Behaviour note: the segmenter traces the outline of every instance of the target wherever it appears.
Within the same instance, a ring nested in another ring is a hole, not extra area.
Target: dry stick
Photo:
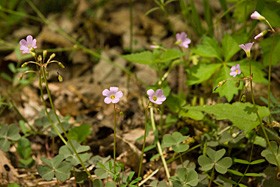
[[[53,111],[60,126],[70,145],[75,154],[80,162],[80,163],[85,171],[92,181],[94,181],[94,180],[87,168],[85,166],[79,155],[76,150],[72,143],[71,139],[68,136],[58,116],[56,112],[56,110],[53,104],[51,96],[48,85],[48,83],[46,75],[46,71],[44,67],[41,68],[41,69],[43,73],[44,81],[45,79],[46,88],[48,95],[51,106]],[[66,144],[67,146],[67,143]]]
[[[170,177],[170,175],[167,165],[165,158],[164,158],[161,146],[159,141],[158,139],[156,143],[157,145],[158,151],[161,157],[162,162],[167,176],[167,179],[171,178]],[[150,108],[151,122],[152,128],[155,133],[156,130],[155,122],[154,120],[153,109],[152,107]],[[171,181],[169,181],[169,184],[172,185]]]

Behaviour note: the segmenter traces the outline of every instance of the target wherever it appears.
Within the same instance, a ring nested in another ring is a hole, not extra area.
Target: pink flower
[[[26,38],[26,40],[22,39],[19,43],[20,43],[20,50],[22,50],[22,53],[30,53],[30,51],[33,47],[34,49],[37,48],[36,43],[36,39],[32,39],[34,38],[30,35],[29,34]]]
[[[114,103],[118,103],[120,99],[123,95],[122,91],[118,91],[118,87],[110,87],[110,90],[107,89],[103,90],[102,95],[105,96],[104,102],[107,104],[112,103],[110,102]]]
[[[265,20],[265,17],[262,16],[256,11],[252,13],[250,17],[253,19],[260,20]]]
[[[190,46],[188,46],[191,42],[192,41],[188,38],[186,33],[184,32],[180,32],[182,33],[177,33],[176,36],[176,40],[175,44],[179,45],[181,47],[187,48]]]
[[[252,45],[253,47],[254,42],[250,43],[248,43],[244,45],[244,44],[239,45],[239,47],[243,49],[245,52],[248,58],[250,58],[250,52]]]
[[[150,45],[150,48],[155,49],[159,49],[160,47],[161,46],[154,44],[156,45]]]
[[[253,38],[256,40],[259,38],[263,36],[267,33],[267,30],[264,31],[260,33],[256,36]]]
[[[240,66],[238,63],[236,66],[232,66],[231,69],[230,75],[234,77],[238,74],[241,74]]]
[[[163,90],[161,89],[156,90],[156,92],[153,91],[155,90],[149,89],[147,92],[147,93],[149,96],[149,100],[154,103],[159,105],[163,103],[162,102],[166,100],[166,96],[164,95],[163,94]]]

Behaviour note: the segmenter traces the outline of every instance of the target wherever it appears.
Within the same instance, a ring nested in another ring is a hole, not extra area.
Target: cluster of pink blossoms
[[[240,48],[243,49],[246,54],[247,58],[250,58],[251,55],[250,54],[251,49],[254,43],[253,41],[252,43],[248,43],[244,45],[244,44],[239,45]],[[230,75],[234,77],[238,74],[241,74],[240,66],[238,63],[237,65],[232,67],[231,70]],[[253,19],[260,20],[266,20],[265,17],[262,16],[256,11],[252,13],[250,17]],[[264,36],[264,33],[265,35],[267,31],[264,31],[262,32],[253,38],[255,39],[255,40],[263,36]]]
[[[103,90],[102,94],[105,96],[104,102],[107,104],[114,103],[114,104],[119,102],[121,97],[123,96],[123,95],[122,91],[118,91],[118,87],[110,87],[109,91],[108,89]],[[156,92],[153,91],[155,90],[149,89],[147,92],[148,96],[149,94],[149,98],[150,102],[152,102],[159,105],[163,103],[162,102],[166,100],[166,96],[164,95],[163,94],[163,90],[161,89],[156,90]]]

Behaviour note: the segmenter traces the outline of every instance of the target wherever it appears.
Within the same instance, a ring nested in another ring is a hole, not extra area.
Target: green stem
[[[257,116],[263,132],[268,145],[272,153],[278,168],[278,170],[280,170],[280,166],[278,161],[275,155],[275,153],[271,145],[267,134],[262,122],[262,120],[258,112],[258,110],[255,103],[253,90],[252,81],[251,63],[251,58],[249,58],[249,68],[250,80],[250,84],[251,94],[252,100],[254,107],[255,112]]]
[[[245,170],[244,175],[240,178],[238,182],[235,186],[236,187],[238,186],[236,185],[240,185],[239,184],[242,180],[247,172],[250,166],[250,164],[248,164]],[[254,139],[254,140],[252,144],[252,147],[250,155],[249,162],[251,162],[252,158],[253,151],[255,138]]]
[[[44,107],[47,117],[53,128],[57,134],[66,146],[67,144],[67,143],[65,139],[63,137],[59,132],[55,125],[53,123],[51,119],[48,111],[47,108],[43,95],[42,81],[42,77],[40,72],[39,77],[39,86],[41,98],[43,103]]]
[[[215,169],[214,171],[215,165],[212,169],[212,171],[209,184],[208,183],[208,187],[211,187],[211,185],[215,175]]]
[[[142,168],[143,158],[145,146],[146,141],[147,127],[147,111],[149,106],[149,102],[145,109],[145,125],[144,138],[142,150],[140,162],[139,167],[138,173],[138,177],[140,177]],[[139,187],[139,182],[138,185]]]
[[[168,169],[166,161],[163,155],[162,149],[159,141],[157,139],[157,145],[158,151],[161,157],[161,158],[166,174],[168,180],[170,178],[170,174]],[[150,108],[151,122],[152,128],[155,133],[156,130],[155,122],[154,120],[153,109],[152,107]],[[169,182],[171,186],[171,181],[169,181]]]
[[[51,95],[49,90],[48,83],[46,75],[46,71],[44,67],[41,68],[42,71],[46,86],[46,88],[48,95],[51,106],[53,111],[60,126],[71,147],[77,157],[80,162],[80,163],[85,171],[92,181],[94,181],[94,180],[90,173],[84,164],[82,160],[76,150],[72,143],[71,139],[68,136],[58,116],[56,112],[56,110],[53,104]],[[60,134],[59,132],[56,133]],[[66,143],[65,143],[66,145],[68,144]]]
[[[114,151],[113,155],[114,161],[114,174],[115,172],[116,158],[116,104],[114,104]]]
[[[273,33],[273,37],[272,42],[270,54],[269,65],[268,80],[268,100],[267,98],[268,102],[268,108],[270,112],[270,101],[271,85],[271,74],[272,58],[274,46],[275,37],[275,33]],[[269,123],[271,124],[272,122],[271,117],[271,113],[269,116]]]

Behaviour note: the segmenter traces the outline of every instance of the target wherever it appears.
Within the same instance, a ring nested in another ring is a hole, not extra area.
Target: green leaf
[[[105,186],[106,187],[117,187],[115,182],[113,181],[108,181]]]
[[[225,174],[226,173],[228,168],[232,165],[232,159],[229,157],[224,157],[215,164],[215,170],[220,173],[223,174]]]
[[[81,143],[85,140],[87,136],[91,134],[90,125],[88,124],[82,124],[82,125],[72,128],[68,133],[69,138],[75,140],[80,143]]]
[[[263,159],[260,159],[253,161],[249,164],[252,165],[259,164],[265,162],[265,160]]]
[[[234,39],[234,38],[230,36],[230,35],[226,33],[223,38],[222,41],[223,52],[224,54],[225,60],[226,62],[230,60],[233,56],[234,55],[241,49],[238,45],[238,44]]]
[[[197,186],[198,182],[199,181],[197,172],[195,170],[191,170],[187,173],[187,177],[185,182],[191,186]]]
[[[202,45],[197,45],[197,49],[194,52],[198,55],[202,56],[203,57],[214,57],[222,61],[221,55],[221,51],[218,41],[213,38],[208,37],[204,35],[202,38]]]
[[[240,159],[236,159],[235,157],[234,161],[235,163],[246,164],[246,165],[250,164],[250,162],[246,160]]]
[[[7,186],[9,187],[19,187],[21,186],[16,183],[12,183]]]
[[[31,146],[30,142],[27,138],[23,137],[20,137],[22,138],[18,141],[17,150],[21,158],[26,159],[30,156],[31,152]]]
[[[246,173],[245,176],[252,177],[262,177],[262,175],[257,173]]]
[[[104,187],[102,181],[99,179],[95,179],[92,184],[92,186],[97,187]]]
[[[185,110],[183,106],[182,109],[179,113],[179,117],[181,118],[182,117],[188,117],[195,120],[202,120],[204,118],[204,114],[202,112],[198,111],[189,110]]]
[[[214,64],[210,63],[205,64],[204,62],[204,64],[200,64],[192,67],[188,69],[187,70],[187,80],[186,84],[188,85],[192,85],[201,83],[209,79],[216,71],[222,64],[218,63]]]
[[[53,179],[54,177],[54,173],[53,169],[50,168],[50,167],[43,165],[38,165],[37,168],[37,170],[41,177],[42,177],[46,180],[48,181]]]
[[[226,97],[228,101],[230,101],[232,100],[234,95],[238,94],[238,89],[239,88],[235,87],[235,82],[237,82],[233,80],[229,80],[222,86],[216,89],[217,90],[213,92],[215,93],[219,93],[220,98],[221,97],[225,96]],[[229,75],[230,73],[230,69],[229,67],[224,65],[220,70],[218,74],[216,76],[214,81],[214,85],[218,85],[219,82],[227,79],[231,79],[233,78]],[[238,78],[238,77],[239,76],[235,77]]]
[[[181,57],[185,55],[186,54],[182,52],[179,50],[173,49],[169,49],[165,51],[164,51],[162,55],[161,54],[160,58],[155,60],[155,62],[165,62],[173,60]]]
[[[106,171],[107,170],[97,168],[97,169],[94,170],[95,175],[101,179],[104,179],[108,177],[108,175]]]
[[[182,106],[186,104],[186,100],[177,95],[173,94],[170,94],[167,98],[166,102],[165,102],[171,111],[172,111],[176,113],[178,113],[182,107]]]
[[[125,55],[122,55],[123,58],[131,62],[134,62],[142,64],[151,64],[153,61],[153,56],[152,52],[148,51],[144,51],[144,52],[137,53]]]
[[[198,162],[201,167],[202,172],[203,171],[207,171],[213,168],[214,164],[212,160],[206,156],[205,155],[201,155],[200,157],[199,155]]]
[[[280,62],[280,52],[279,54],[280,48],[280,36],[278,35],[279,36],[270,37],[267,38],[260,42],[260,46],[261,46],[263,53],[263,62],[264,66],[268,66],[270,62],[271,56],[272,55],[271,65],[275,65]],[[274,40],[274,45],[272,45],[273,41],[273,38]],[[273,47],[272,53],[271,51],[272,47]],[[275,37],[275,40],[274,38]]]
[[[266,160],[271,164],[277,165],[277,164],[271,151],[269,147],[266,148],[266,149],[261,152],[261,156],[265,157]],[[277,161],[278,159],[278,163],[280,163],[280,156],[279,152],[280,150],[276,142],[272,141],[271,144],[271,146],[273,150],[276,155],[275,154]]]
[[[225,149],[220,149],[222,150],[219,150],[215,152],[215,156],[214,161],[216,162],[221,159],[224,155],[226,151]]]
[[[252,60],[251,61],[251,69],[253,76],[253,82],[261,83],[266,84],[268,83],[267,79],[265,78],[266,74],[262,69],[264,69],[264,66],[259,62]],[[231,63],[226,63],[231,66],[238,64],[240,64],[240,68],[242,73],[244,73],[245,76],[249,76],[249,63],[247,59],[243,59],[245,60],[238,61]]]
[[[238,176],[242,176],[240,177],[244,176],[244,174],[236,170],[234,170],[228,169],[228,172]]]
[[[0,139],[0,148],[2,151],[7,152],[9,149],[11,144],[10,143],[7,139]]]
[[[72,165],[70,165],[72,164],[66,161],[64,161],[58,165],[55,170],[55,174],[56,178],[60,181],[64,181],[70,178]]]
[[[182,143],[184,141],[188,139],[188,136],[184,136],[179,132],[175,132],[171,135],[169,134],[165,134],[163,138],[162,144],[162,148],[168,147],[172,146],[172,148],[175,152],[180,153],[178,152],[183,152],[187,150],[188,150],[189,146],[188,144]]]
[[[202,106],[189,106],[185,108],[187,109],[194,110],[203,111],[207,113],[215,115],[216,119],[219,120],[223,120],[227,119],[231,121],[232,121],[233,125],[244,131],[245,135],[249,132],[254,128],[259,125],[259,122],[256,114],[255,113],[253,105],[250,103],[246,103],[236,102],[232,104],[225,103],[225,104],[208,105]],[[262,118],[269,115],[269,110],[265,107],[261,106],[257,106],[260,117]]]

